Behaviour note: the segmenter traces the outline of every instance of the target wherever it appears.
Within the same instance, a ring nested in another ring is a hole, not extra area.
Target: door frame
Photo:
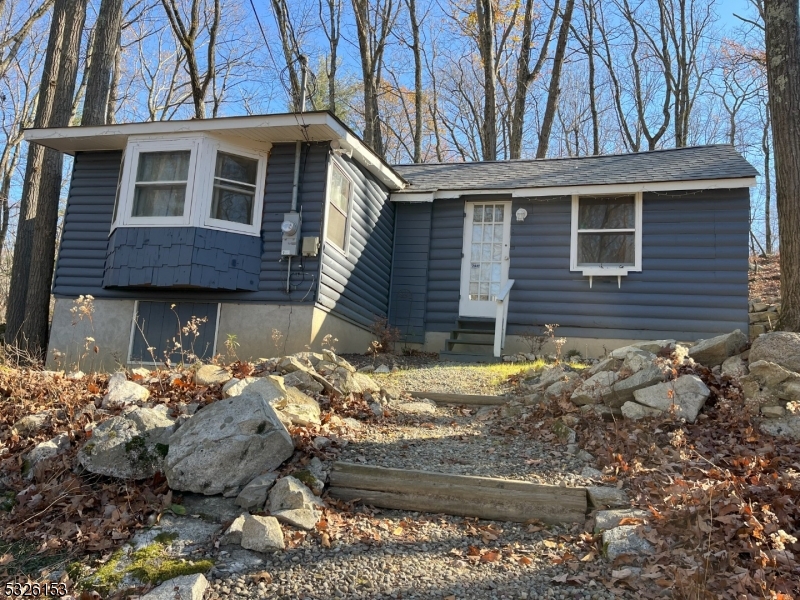
[[[462,252],[459,303],[459,317],[475,317],[492,319],[496,318],[496,304],[494,300],[484,301],[469,301],[469,286],[472,228],[471,226],[475,205],[496,204],[505,204],[503,228],[503,248],[501,264],[501,274],[500,289],[504,286],[508,279],[510,264],[510,240],[512,200],[506,197],[495,199],[490,198],[478,199],[472,199],[465,201],[464,214],[464,223],[462,235]]]

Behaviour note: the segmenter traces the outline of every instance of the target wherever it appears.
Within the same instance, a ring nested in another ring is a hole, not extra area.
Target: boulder
[[[261,509],[265,505],[268,493],[278,477],[278,473],[270,472],[256,477],[247,484],[238,495],[236,499],[236,504],[241,507],[248,510],[255,509]]]
[[[595,516],[595,534],[618,526],[623,519],[632,519],[647,520],[650,516],[650,512],[643,510],[630,508],[626,509],[602,510],[597,512]]]
[[[743,359],[741,355],[738,355],[727,358],[722,364],[721,369],[722,374],[738,379],[747,375],[748,371],[747,363]]]
[[[689,349],[689,355],[694,361],[710,368],[716,366],[720,365],[728,358],[744,351],[748,343],[748,337],[740,330],[738,329],[730,333],[699,341]]]
[[[102,401],[102,408],[109,409],[121,408],[127,406],[140,404],[146,401],[149,397],[150,393],[148,389],[141,385],[132,381],[128,381],[124,379],[124,374],[116,373],[109,380],[108,390]]]
[[[321,513],[317,510],[299,509],[289,510],[280,510],[271,514],[279,521],[300,529],[308,530],[312,530],[319,521],[321,517]]]
[[[345,394],[353,393],[360,394],[367,392],[380,392],[381,386],[370,377],[363,373],[353,372],[344,367],[337,366],[328,376],[330,382]]]
[[[633,347],[638,348],[656,355],[669,356],[676,348],[676,340],[672,339],[664,339],[666,340],[645,341],[632,344]]]
[[[567,371],[554,382],[547,386],[544,392],[545,398],[549,400],[555,400],[563,398],[569,398],[573,392],[581,383],[580,377],[577,372]]]
[[[16,430],[19,436],[23,437],[31,437],[36,435],[42,431],[49,423],[51,418],[52,412],[48,410],[23,417],[13,424],[12,428]]]
[[[235,519],[220,538],[220,545],[241,545],[242,533],[245,520],[248,515],[247,513],[243,513]]]
[[[613,371],[600,371],[582,382],[573,392],[570,400],[575,404],[579,406],[589,404],[596,404],[601,403],[603,398],[611,394],[611,387],[619,378],[619,374]]]
[[[767,333],[760,336],[753,342],[749,357],[750,362],[765,361],[775,363],[793,372],[800,372],[800,333],[779,331]]]
[[[284,376],[284,384],[287,388],[291,387],[296,388],[307,394],[321,393],[324,389],[324,386],[315,379],[309,372],[298,370],[293,372],[289,373]]]
[[[766,418],[780,418],[786,416],[786,410],[784,406],[780,405],[774,405],[770,406],[764,405],[766,406],[761,406],[760,411],[762,415]]]
[[[325,349],[322,353],[324,360],[336,364],[337,366],[342,367],[354,374],[357,370],[347,360],[337,355],[331,350]]]
[[[170,438],[165,471],[168,482],[172,490],[189,491],[211,495],[242,486],[266,471],[274,470],[293,454],[294,450],[292,439],[273,408],[260,394],[249,392],[240,396],[218,401],[201,409]]]
[[[286,356],[279,362],[278,367],[281,373],[286,374],[298,371],[307,371],[311,368],[309,364],[304,364],[302,360],[295,356]]]
[[[682,418],[693,424],[710,394],[710,391],[700,378],[694,375],[682,375],[676,380],[662,383],[635,391],[634,396],[636,402],[642,405],[662,411],[670,411],[674,405],[677,417]]]
[[[634,400],[634,392],[640,389],[648,387],[663,381],[665,376],[664,371],[659,367],[655,365],[651,365],[635,373],[626,379],[618,380],[612,387],[612,392],[609,396],[604,396],[604,403],[611,408],[620,408],[627,402]]]
[[[70,445],[69,435],[66,433],[62,433],[49,440],[38,444],[24,457],[27,463],[27,471],[31,476],[37,464],[42,461],[56,456],[69,449]]]
[[[269,552],[285,548],[283,533],[279,523],[274,517],[269,516],[265,517],[246,515],[242,529],[241,546],[246,549],[253,550],[259,552]]]
[[[267,506],[270,513],[274,513],[284,510],[313,510],[324,507],[324,503],[312,493],[313,492],[299,480],[291,475],[278,480],[270,491]]]
[[[637,526],[633,525],[624,525],[626,526],[615,527],[604,532],[602,537],[603,547],[607,557],[611,562],[623,555],[632,555],[638,558],[643,554],[652,554],[655,550],[649,542],[639,535]]]
[[[232,377],[228,371],[222,367],[215,365],[203,365],[195,372],[195,384],[201,386],[221,385],[229,381]]]
[[[614,350],[609,353],[609,357],[615,359],[624,360],[630,352],[640,352],[642,349],[634,345],[629,345],[618,348]]]
[[[613,508],[629,507],[630,505],[627,495],[624,491],[615,487],[603,486],[588,486],[587,490],[589,502],[593,507],[598,508],[602,507]]]
[[[640,349],[635,349],[627,353],[624,359],[622,368],[628,370],[633,373],[640,371],[645,368],[654,364],[657,358],[656,354]]]
[[[305,468],[294,472],[293,476],[307,486],[314,494],[318,496],[322,494],[327,478],[327,474],[324,469],[320,460],[315,456]]]
[[[248,393],[254,393],[259,395],[277,411],[279,411],[279,417],[286,416],[285,421],[295,425],[306,426],[313,424],[320,425],[320,408],[317,402],[294,387],[285,388],[283,377],[275,376],[268,376],[264,377],[247,377],[224,390],[225,394],[230,397],[239,396]]]
[[[800,441],[800,414],[795,414],[785,417],[765,420],[760,423],[759,428],[762,432],[771,435],[790,439],[796,441]]]
[[[538,383],[543,389],[556,382],[564,376],[567,371],[561,365],[555,365],[553,366],[546,367],[538,373]]]
[[[644,418],[655,417],[661,415],[663,411],[638,404],[637,402],[629,401],[622,405],[621,410],[624,417],[631,420],[638,420]]]
[[[773,405],[788,401],[800,401],[800,374],[788,370],[776,363],[760,360],[755,362],[751,362],[749,366],[749,374],[740,378],[744,395],[746,399],[759,405],[765,404]]]
[[[189,575],[183,575],[166,581],[154,589],[143,596],[141,596],[141,600],[202,600],[209,583],[203,574],[191,574]]]
[[[91,438],[83,445],[78,454],[78,462],[90,472],[102,475],[124,479],[143,479],[152,477],[156,473],[164,470],[164,462],[170,440],[175,428],[175,422],[166,416],[163,411],[147,408],[137,408],[122,415],[111,418],[94,428]]]
[[[609,357],[607,357],[596,364],[588,371],[589,375],[594,375],[600,372],[607,371],[617,371],[620,367],[622,363],[620,359]]]

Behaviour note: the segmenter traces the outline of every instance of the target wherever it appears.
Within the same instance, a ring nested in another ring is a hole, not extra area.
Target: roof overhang
[[[395,202],[431,202],[436,199],[451,199],[475,195],[500,195],[525,198],[556,196],[619,194],[642,192],[662,192],[753,187],[757,184],[755,177],[670,181],[615,184],[586,185],[530,188],[494,188],[423,191],[417,192],[407,187],[405,191],[391,193],[391,200]]]
[[[124,150],[130,136],[155,136],[205,132],[214,133],[246,142],[275,143],[303,141],[314,142],[334,141],[334,147],[349,153],[372,174],[391,190],[403,189],[407,182],[387,163],[376,154],[354,133],[334,115],[326,111],[311,112],[185,120],[179,120],[76,127],[29,129],[24,132],[24,139],[68,154],[85,151]]]

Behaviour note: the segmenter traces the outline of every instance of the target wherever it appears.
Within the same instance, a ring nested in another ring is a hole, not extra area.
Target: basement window
[[[125,152],[112,228],[146,226],[194,226],[255,235],[260,235],[267,156],[266,150],[231,145],[208,135],[194,135],[176,139],[130,139]]]
[[[642,193],[621,195],[572,196],[571,271],[581,271],[584,276],[623,276],[632,271],[641,271]]]

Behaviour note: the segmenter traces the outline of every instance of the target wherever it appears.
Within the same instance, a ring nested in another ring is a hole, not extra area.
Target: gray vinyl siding
[[[388,198],[388,190],[371,175],[349,158],[332,155],[330,160],[338,164],[353,184],[348,229],[349,238],[346,254],[327,241],[323,245],[318,304],[358,325],[369,327],[377,317],[386,316],[388,312],[394,224],[394,207]]]
[[[202,359],[209,359],[214,355],[218,305],[214,303],[183,302],[179,303],[142,301],[138,303],[130,356],[130,362],[154,362],[162,362],[169,353],[169,359],[174,363],[191,360],[187,354],[191,353]],[[184,335],[181,330],[194,318],[207,320],[198,327],[196,337],[192,334]],[[174,338],[185,353],[182,358],[180,351],[174,353],[175,345]]]
[[[539,330],[546,323],[559,323],[558,334],[568,337],[656,339],[670,337],[689,341],[738,329],[747,330],[747,284],[749,212],[749,191],[745,189],[643,194],[642,272],[625,275],[618,289],[617,277],[594,278],[592,289],[583,274],[570,271],[571,201],[569,197],[513,199],[512,215],[521,207],[529,212],[523,223],[512,218],[509,278],[517,281],[511,291],[507,333],[512,335]],[[464,213],[464,200],[437,200],[433,202],[426,318],[427,331],[450,332],[458,316]]]
[[[320,263],[317,257],[294,258],[292,263],[291,294],[286,293],[287,262],[280,255],[282,234],[280,228],[284,213],[290,211],[295,144],[274,144],[268,161],[262,222],[262,230],[257,289],[253,291],[238,291],[183,289],[146,289],[103,288],[103,280],[117,183],[122,157],[122,152],[84,152],[76,154],[64,223],[64,228],[52,292],[58,297],[75,297],[82,294],[90,294],[97,298],[140,298],[144,295],[150,300],[197,300],[281,304],[314,302]],[[328,144],[303,144],[298,209],[302,209],[301,236],[321,236],[321,213],[325,192]]]
[[[402,341],[413,343],[424,343],[425,315],[427,301],[428,269],[430,254],[432,203],[395,203],[395,222],[394,247],[389,315],[391,325],[399,329],[402,337]]]

